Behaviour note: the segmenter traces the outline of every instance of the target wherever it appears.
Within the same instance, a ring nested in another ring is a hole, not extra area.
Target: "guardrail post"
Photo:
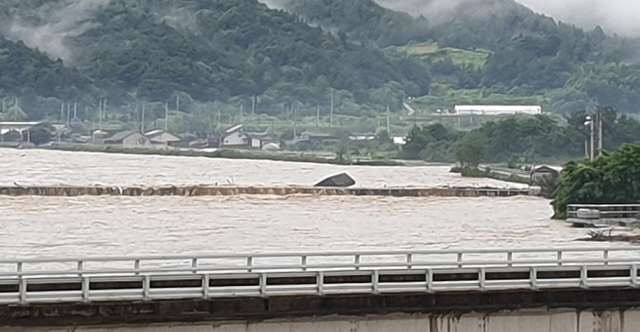
[[[509,251],[508,253],[507,251],[507,259],[508,267],[512,267],[513,265],[513,252]]]
[[[20,278],[19,295],[19,300],[21,305],[26,305],[27,303],[28,280],[25,278],[21,276]]]
[[[538,290],[537,279],[537,269],[535,266],[530,268],[530,283],[531,289],[536,291]]]
[[[431,269],[427,269],[425,279],[426,277],[426,289],[428,293],[434,293],[433,284],[433,272]]]
[[[82,293],[83,293],[82,297],[82,301],[85,303],[89,303],[90,301],[90,278],[86,276],[84,276],[82,280]]]
[[[356,254],[354,257],[354,261],[355,267],[356,270],[360,270],[360,254]]]
[[[317,287],[319,297],[324,295],[324,272],[319,270],[316,278],[317,280]]]
[[[150,277],[149,275],[145,275],[143,281],[143,300],[145,301],[149,301],[150,299],[150,286],[151,284]]]
[[[460,251],[457,255],[457,258],[458,268],[462,268],[463,266],[462,259],[463,261],[463,255]]]
[[[558,266],[562,266],[563,264],[562,259],[563,261],[563,253],[562,251],[558,251],[557,254],[557,260]]]
[[[302,271],[306,271],[307,269],[307,257],[308,256],[305,255],[301,256],[301,263]]]
[[[633,264],[631,267],[630,275],[631,279],[631,286],[635,288],[637,288],[639,287],[638,280],[638,268],[636,264]]]
[[[484,267],[481,267],[479,271],[479,286],[480,290],[484,292],[486,289],[486,271]]]
[[[260,276],[260,295],[263,297],[267,297],[267,274],[265,273],[261,273]]]
[[[609,250],[605,249],[603,253],[604,263],[605,265],[609,265]]]
[[[84,275],[82,274],[83,268],[83,261],[78,261],[77,264],[77,271],[79,272],[79,276],[80,276]]]
[[[191,264],[192,271],[193,273],[197,273],[198,262],[198,258],[193,258]]]
[[[588,281],[588,266],[584,265],[581,267],[580,280],[580,287],[585,289],[589,288]]]
[[[203,287],[203,298],[204,300],[208,300],[210,297],[210,276],[209,274],[205,274],[203,277],[202,285]]]
[[[16,268],[17,272],[20,274],[22,273],[23,269],[23,262],[18,262]]]
[[[379,288],[379,270],[374,270],[372,276],[372,289],[374,294],[378,294],[380,293]]]
[[[253,267],[253,257],[249,256],[247,258],[247,271],[251,273],[252,271],[253,273],[252,265]]]
[[[134,266],[135,274],[138,275],[139,275],[139,274],[141,263],[139,259],[135,259],[137,260],[134,260]]]
[[[408,253],[407,256],[407,265],[408,269],[412,269],[413,265],[413,255],[412,253]]]

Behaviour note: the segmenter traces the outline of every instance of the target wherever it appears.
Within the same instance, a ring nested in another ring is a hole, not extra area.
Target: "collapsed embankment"
[[[478,188],[462,187],[416,188],[343,188],[309,187],[288,186],[282,187],[230,186],[171,186],[161,187],[81,186],[35,186],[31,187],[17,186],[0,187],[0,196],[58,196],[63,197],[86,196],[216,196],[251,195],[278,195],[282,196],[295,195],[344,196],[379,196],[402,197],[427,197],[431,196],[444,197],[508,197],[522,195],[537,196],[537,192],[527,189]]]

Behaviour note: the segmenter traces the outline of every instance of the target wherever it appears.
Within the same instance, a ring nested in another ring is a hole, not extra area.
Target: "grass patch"
[[[466,66],[471,66],[477,69],[482,69],[486,64],[487,60],[491,53],[490,51],[482,49],[471,50],[467,50],[449,47],[442,48],[436,43],[420,43],[396,48],[397,51],[403,52],[412,57],[428,62],[432,62],[449,57],[455,66],[461,67]]]

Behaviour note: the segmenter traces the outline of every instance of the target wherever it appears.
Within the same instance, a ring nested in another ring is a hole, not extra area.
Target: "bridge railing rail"
[[[638,264],[617,264],[604,266],[564,266],[486,267],[448,269],[442,268],[391,270],[368,270],[242,273],[238,274],[214,274],[206,273],[184,274],[149,274],[133,276],[101,276],[45,277],[10,279],[0,279],[0,304],[75,303],[84,303],[128,301],[144,301],[202,299],[237,297],[264,297],[309,295],[322,296],[338,294],[369,294],[463,292],[484,292],[508,290],[585,289],[610,288],[638,288]]]
[[[640,260],[640,248],[563,248],[559,249],[510,249],[477,250],[385,251],[320,252],[214,255],[136,256],[112,257],[38,258],[34,259],[0,260],[0,278],[5,277],[62,276],[69,275],[135,275],[161,273],[226,273],[301,272],[311,271],[381,269],[459,268],[492,267],[599,265],[620,264],[632,264]]]

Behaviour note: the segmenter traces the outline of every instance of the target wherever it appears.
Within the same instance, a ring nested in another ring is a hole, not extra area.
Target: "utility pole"
[[[67,107],[66,112],[67,110],[66,117],[66,125],[69,126],[70,124],[70,111],[71,113],[70,106],[71,106],[70,103],[67,103]]]
[[[298,136],[297,135],[297,108],[294,108],[293,102],[290,107],[291,107],[293,114],[293,121],[294,129],[293,127],[294,133],[294,137]]]
[[[165,113],[164,130],[167,131],[168,129],[168,117],[169,109],[168,102],[165,102]]]
[[[141,133],[144,133],[145,131],[145,118],[146,106],[146,102],[143,101],[142,107],[141,124]]]
[[[319,105],[317,105],[316,120],[316,129],[319,129],[320,123],[320,109]]]
[[[331,126],[333,126],[333,122],[334,106],[334,96],[332,91],[331,96],[331,101],[330,118],[330,122]]]
[[[65,121],[64,115],[64,111],[65,103],[63,102],[61,102],[60,117],[60,121],[63,122]],[[3,101],[3,113],[4,111],[4,99]]]
[[[101,132],[103,128],[103,119],[104,113],[103,102],[105,101],[101,100],[99,102],[99,128]]]
[[[598,157],[602,156],[603,146],[603,124],[602,113],[599,109],[598,115],[597,113],[598,125]]]
[[[106,119],[108,119],[108,99],[106,99],[104,100],[103,115],[104,113],[103,117]]]
[[[390,134],[390,109],[388,104],[387,106],[387,114],[386,118],[387,124],[387,134]]]
[[[252,100],[252,117],[255,117],[256,105],[257,101],[257,97],[254,93]]]
[[[590,122],[590,160],[594,160],[595,158],[595,125],[596,119],[592,119]]]

